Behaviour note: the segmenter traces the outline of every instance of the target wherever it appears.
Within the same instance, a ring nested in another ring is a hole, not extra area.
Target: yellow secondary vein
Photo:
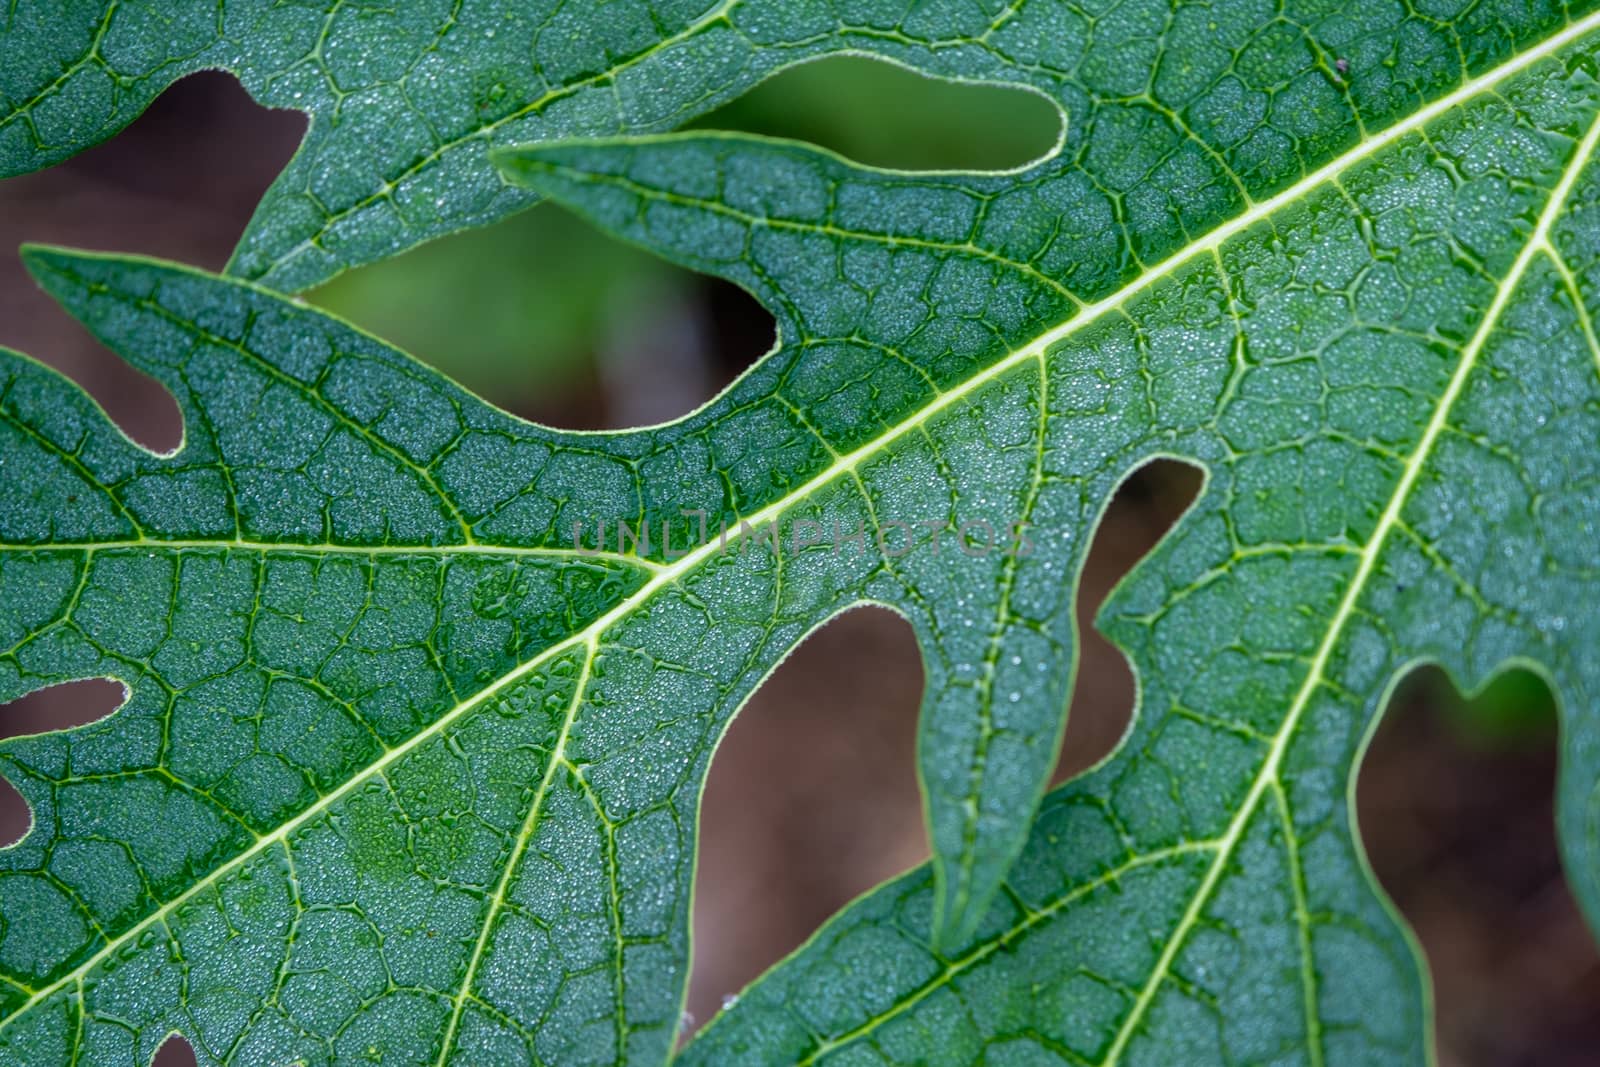
[[[1573,304],[1592,359],[1596,362],[1597,369],[1600,369],[1600,338],[1597,338],[1593,323],[1583,299],[1578,281],[1562,254],[1549,241],[1547,235],[1543,248],[1554,267],[1560,276]]]
[[[1574,184],[1600,140],[1600,118],[1595,117],[1541,213],[1536,225],[1501,284],[1477,331],[1470,340],[1360,557],[1355,571],[1250,790],[1224,834],[1215,859],[1166,944],[1151,975],[1121,1027],[1101,1066],[1116,1064],[1167,975],[1181,947],[1222,876],[1231,855],[1264,793],[1277,785],[1279,768],[1303,713],[1323,682],[1328,663],[1377,563],[1389,534],[1399,523],[1402,510],[1482,350],[1533,258],[1545,253],[1549,232],[1562,210]]]
[[[1140,854],[1084,883],[1079,884],[1038,910],[1025,912],[1022,918],[1001,934],[981,944],[964,955],[947,961],[940,973],[891,1007],[849,1031],[822,1042],[796,1063],[796,1067],[809,1067],[822,1057],[857,1040],[913,1007],[966,971],[998,952],[1020,936],[1095,891],[1114,885],[1130,873],[1188,854],[1213,851],[1217,843],[1210,841],[1194,841]]]
[[[563,728],[549,755],[546,769],[529,804],[529,809],[487,908],[479,935],[469,958],[463,979],[455,997],[451,1016],[441,1045],[436,1067],[443,1067],[447,1062],[464,1007],[471,994],[477,971],[519,865],[536,828],[543,800],[558,769],[565,765],[564,751],[577,710],[585,694],[593,663],[599,651],[592,639],[586,647],[580,672],[567,710]]]
[[[1489,88],[1549,56],[1600,27],[1600,12],[1595,12],[1482,76],[1469,80],[1450,93],[1357,146],[1179,252],[1107,298],[1086,306],[1081,314],[1044,333],[1029,344],[990,365],[958,387],[941,394],[922,411],[836,461],[802,485],[744,520],[755,526],[771,521],[830,482],[851,472],[905,434],[917,432],[935,416],[976,393],[1018,365],[1040,358],[1049,348],[1081,327],[1121,308],[1128,301],[1200,254],[1208,254],[1237,234],[1298,199],[1349,166],[1367,158]],[[577,633],[548,648],[469,699],[457,704],[427,727],[385,753],[362,774],[356,775],[271,833],[257,837],[254,845],[225,863],[103,947],[67,974],[39,991],[0,1022],[0,1031],[41,1001],[67,986],[178,908],[273,845],[285,844],[291,835],[369,779],[405,757],[470,710],[495,697],[557,655],[577,645],[597,640],[608,628],[722,549],[712,542],[663,567],[633,595]]]
[[[1325,1057],[1322,1045],[1322,1026],[1317,1004],[1317,981],[1311,942],[1312,921],[1306,891],[1304,867],[1295,833],[1290,804],[1281,782],[1274,780],[1271,790],[1285,839],[1285,850],[1288,862],[1288,872],[1294,901],[1297,950],[1300,956],[1300,972],[1303,1016],[1305,1025],[1309,1067],[1324,1067]]]
[[[502,556],[545,558],[574,562],[598,562],[624,565],[651,571],[663,570],[663,563],[636,555],[596,549],[569,549],[538,546],[495,545],[478,542],[467,544],[396,544],[376,545],[255,541],[233,538],[169,540],[153,538],[129,538],[98,542],[0,543],[0,553],[57,552],[89,553],[123,550],[175,551],[194,550],[232,550],[259,554],[292,555],[454,556],[491,557]]]

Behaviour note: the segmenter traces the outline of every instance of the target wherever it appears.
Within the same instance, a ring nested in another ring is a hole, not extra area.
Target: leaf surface
[[[864,896],[725,1008],[680,1055],[678,1063],[891,1064],[1391,1064],[1432,1062],[1426,971],[1402,923],[1376,889],[1354,827],[1354,771],[1397,680],[1419,663],[1438,664],[1469,694],[1511,663],[1535,669],[1558,695],[1563,725],[1556,819],[1568,877],[1591,924],[1600,927],[1600,725],[1596,716],[1600,527],[1594,487],[1599,468],[1600,175],[1594,30],[1584,30],[1540,60],[1474,83],[1243,216],[1034,343],[1050,367],[1052,429],[1097,410],[1103,418],[1073,434],[1075,459],[1130,412],[1151,425],[1135,448],[1203,462],[1208,482],[1192,512],[1107,601],[1098,624],[1133,660],[1141,688],[1135,724],[1110,760],[1050,794],[994,905],[968,938],[940,941],[936,871],[919,869]],[[1181,435],[1163,435],[1161,411],[1189,411]]]
[[[493,147],[562,138],[662,131],[705,113],[788,65],[844,51],[874,55],[939,76],[1035,88],[1066,110],[1069,126],[1095,130],[1095,177],[1138,218],[1139,253],[1151,263],[1209,224],[1241,193],[1281,187],[1357,137],[1362,121],[1375,129],[1430,97],[1540,38],[1559,12],[1507,0],[1474,4],[1444,24],[1424,4],[1362,9],[1356,17],[1319,3],[1294,3],[1276,18],[1270,5],[1239,0],[1172,11],[1153,0],[1117,4],[948,0],[910,5],[894,0],[630,0],[605,4],[507,3],[502,0],[426,0],[397,4],[327,0],[296,4],[251,0],[14,0],[0,14],[0,177],[59,162],[123,129],[172,81],[198,70],[229,69],[264,106],[302,111],[310,120],[303,144],[259,205],[228,270],[284,291],[307,289],[352,266],[384,258],[428,239],[504,217],[535,202],[531,192],[505,182],[487,159]],[[1195,151],[1221,162],[1237,176],[1226,188],[1207,189]],[[1336,75],[1341,61],[1358,76]]]
[[[1108,94],[1075,114],[1062,155],[1019,174],[911,176],[870,170],[797,145],[728,135],[562,143],[503,155],[508,174],[628,238],[750,288],[779,319],[776,350],[703,410],[667,426],[597,435],[559,433],[509,418],[359,331],[258,288],[144,260],[36,250],[35,276],[110,346],[174,391],[187,434],[169,457],[136,449],[72,385],[16,354],[0,364],[0,700],[72,677],[119,677],[129,701],[100,724],[0,744],[0,762],[36,811],[34,831],[0,857],[0,1062],[140,1064],[176,1028],[207,1062],[661,1062],[671,1053],[684,981],[696,806],[710,752],[732,712],[804,634],[855,603],[886,603],[912,621],[928,672],[919,755],[937,861],[847,913],[690,1047],[710,1062],[1006,1060],[1383,1062],[1423,1058],[1425,1009],[1417,964],[1364,869],[1346,801],[1351,767],[1389,684],[1412,661],[1437,659],[1470,685],[1512,659],[1544,670],[1567,714],[1560,828],[1581,901],[1597,912],[1596,735],[1587,720],[1592,619],[1574,609],[1592,569],[1595,400],[1595,18],[1371,24],[1346,34],[1344,71],[1284,20],[1251,16],[1231,68],[1200,8],[1147,20],[1170,77],[1208,71],[1180,119],[1156,97]],[[1125,474],[1156,454],[1187,457],[1209,473],[1197,508],[1102,616],[1144,686],[1134,732],[1111,763],[1054,795],[1027,835],[1059,741],[1074,660],[1071,595],[1094,522]],[[776,522],[782,545],[720,546],[717,529]],[[1133,61],[1087,47],[1069,65],[1112,80]],[[1132,56],[1146,38],[1130,8],[1105,37]],[[617,521],[654,530],[650,549],[617,544]],[[1040,55],[1017,67],[1081,97]],[[1011,523],[1024,523],[1033,551],[1003,552]]]

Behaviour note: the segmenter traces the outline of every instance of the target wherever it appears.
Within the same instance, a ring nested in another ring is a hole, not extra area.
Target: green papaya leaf
[[[1569,879],[1589,922],[1600,930],[1600,612],[1600,338],[1599,36],[1593,18],[1506,68],[1472,82],[1221,227],[987,365],[992,389],[1033,381],[1045,415],[1045,467],[1079,487],[1144,455],[1173,455],[1203,464],[1208,480],[1195,508],[1110,597],[1097,622],[1132,659],[1141,690],[1134,726],[1110,760],[1048,795],[1022,854],[983,920],[958,938],[940,937],[940,867],[918,870],[864,896],[725,1008],[683,1052],[681,1064],[1419,1064],[1433,1061],[1426,971],[1405,928],[1375,887],[1353,823],[1354,772],[1397,680],[1419,663],[1437,664],[1470,695],[1511,665],[1537,673],[1557,695],[1563,721],[1556,826]],[[542,188],[579,202],[609,226],[648,236],[657,203],[693,203],[694,143],[529,154]],[[715,218],[730,218],[732,180],[772,148],[730,145],[718,155]],[[827,206],[798,225],[836,240],[847,181],[831,180]],[[747,217],[754,261],[764,236],[790,219]]]
[[[678,423],[611,434],[565,434],[514,420],[355,329],[260,288],[141,259],[33,250],[38,279],[111,347],[173,391],[186,423],[182,447],[161,457],[132,446],[70,383],[13,353],[0,366],[0,700],[69,678],[120,678],[128,701],[98,724],[0,743],[0,764],[34,809],[34,829],[0,858],[0,1062],[140,1064],[174,1030],[213,1062],[660,1063],[672,1054],[686,972],[696,807],[708,760],[729,717],[791,647],[837,612],[872,601],[909,618],[928,675],[918,752],[936,861],[856,906],[710,1028],[688,1053],[716,1063],[857,1062],[1389,1062],[1425,1057],[1425,1000],[1416,959],[1365,870],[1347,807],[1351,768],[1392,680],[1413,661],[1436,660],[1470,686],[1512,661],[1546,674],[1565,714],[1560,827],[1580,899],[1600,912],[1596,734],[1588,715],[1595,359],[1597,26],[1480,5],[1448,29],[1427,18],[1322,19],[1335,53],[1269,11],[1122,12],[1092,44],[1058,58],[1041,3],[1017,9],[980,36],[957,7],[916,8],[903,29],[961,26],[974,54],[1053,80],[1074,117],[1062,155],[1015,175],[909,175],[872,170],[790,143],[714,135],[550,144],[500,155],[510,177],[675,260],[745,285],[778,317],[779,345],[728,391]],[[1137,666],[1142,692],[1134,730],[1112,762],[1053,796],[1028,835],[1060,738],[1074,659],[1071,597],[1093,525],[1125,474],[1158,454],[1196,461],[1209,477],[1197,509],[1120,590],[1102,618]],[[1094,103],[1053,72],[1059,63],[1104,82]]]
[[[307,0],[13,0],[0,11],[0,177],[60,162],[122,129],[174,80],[201,69],[229,69],[264,106],[302,111],[310,118],[304,142],[265,196],[236,250],[228,272],[286,291],[310,288],[347,268],[391,256],[428,239],[504,217],[535,202],[529,191],[504,182],[487,158],[493,147],[568,137],[663,131],[713,109],[782,68],[818,56],[848,52],[874,55],[935,76],[1020,86],[1041,92],[1065,110],[1076,150],[1056,159],[1059,170],[1087,151],[1105,191],[1125,209],[1147,263],[1163,257],[1241,196],[1277,190],[1358,137],[1361,126],[1378,129],[1419,104],[1546,35],[1563,6],[1496,0],[1464,5],[1443,24],[1429,5],[1341,5],[1297,0],[1279,14],[1258,0],[1170,8],[1165,0],[1095,2],[966,0],[610,0],[594,4],[492,0]],[[1211,156],[1236,177],[1189,202],[1197,170],[1213,169]],[[1092,144],[1073,137],[1072,127],[1094,131]],[[1161,180],[1132,188],[1154,168]]]
[[[61,161],[121,130],[173,81],[201,69],[229,69],[263,106],[304,111],[310,120],[303,144],[263,199],[228,269],[281,290],[308,289],[347,268],[391,256],[428,239],[495,220],[532,205],[534,195],[503,180],[487,159],[491,147],[573,136],[666,130],[717,107],[785,66],[835,52],[868,52],[943,75],[1035,83],[1016,63],[967,46],[985,19],[955,9],[904,16],[902,5],[880,1],[840,9],[789,0],[615,0],[598,4],[507,3],[502,0],[422,0],[400,4],[327,0],[290,4],[261,0],[13,0],[0,15],[0,177],[24,173]]]
[[[69,382],[18,355],[4,357],[0,578],[7,650],[0,662],[0,699],[73,677],[118,677],[130,691],[119,712],[85,728],[0,742],[0,762],[36,812],[35,830],[0,858],[4,1008],[0,1044],[28,1062],[140,1060],[172,1029],[189,1036],[206,1062],[284,1054],[316,1062],[374,1056],[497,1062],[506,1041],[547,1063],[663,1058],[680,1016],[697,800],[713,746],[734,709],[804,634],[855,603],[885,602],[914,620],[930,658],[926,765],[938,769],[953,863],[949,922],[958,929],[1016,851],[1054,755],[1070,673],[1071,622],[1060,554],[1016,555],[1005,522],[1035,501],[1032,391],[1008,387],[989,400],[985,374],[942,392],[911,360],[862,360],[819,337],[768,361],[702,412],[666,427],[610,434],[559,433],[507,417],[359,331],[267,291],[151,261],[35,249],[26,258],[39,280],[106,343],[173,390],[186,426],[182,447],[161,457],[132,446]],[[800,406],[795,389],[819,389],[865,403]],[[1026,602],[1007,597],[1035,567],[1042,582]]]

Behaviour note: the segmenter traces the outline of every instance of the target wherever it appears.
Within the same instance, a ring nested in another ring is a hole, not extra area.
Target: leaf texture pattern
[[[0,743],[0,762],[36,812],[31,834],[0,856],[0,1063],[141,1063],[175,1029],[209,1062],[660,1063],[672,1054],[686,969],[696,806],[712,748],[736,708],[804,634],[856,603],[885,603],[911,620],[928,672],[919,752],[936,860],[856,904],[710,1026],[683,1054],[705,1063],[1393,1063],[1427,1059],[1421,968],[1365,868],[1347,804],[1351,770],[1392,682],[1414,662],[1439,662],[1470,688],[1510,661],[1542,670],[1564,707],[1561,841],[1583,906],[1600,914],[1600,742],[1591,711],[1595,537],[1596,313],[1600,19],[1475,5],[1453,21],[1281,13],[1240,4],[1088,12],[1041,1],[995,12],[928,4],[880,36],[902,59],[1048,90],[1070,117],[1061,153],[1017,174],[915,176],[871,170],[796,144],[721,134],[562,142],[496,154],[507,177],[677,261],[746,286],[778,317],[779,345],[723,395],[672,425],[606,434],[563,434],[509,418],[359,331],[250,284],[138,259],[33,250],[38,280],[111,347],[173,390],[186,424],[182,447],[162,457],[135,448],[70,383],[12,353],[0,369],[0,700],[73,677],[121,678],[128,703],[100,724]],[[1203,465],[1207,485],[1191,514],[1106,605],[1101,623],[1135,663],[1143,692],[1133,731],[1110,762],[1045,799],[1076,656],[1070,599],[1094,523],[1126,473],[1158,455]],[[717,528],[776,524],[781,545],[697,543],[688,511]],[[968,551],[973,522],[1029,530],[1032,552]],[[654,529],[654,542],[586,551],[600,521]],[[915,27],[961,28],[958,46],[917,52]],[[905,523],[903,553],[876,539]]]
[[[1069,147],[1045,169],[1085,179],[1123,208],[1131,246],[1120,253],[1157,262],[1251,197],[1281,188],[1361,137],[1542,38],[1559,19],[1564,6],[1487,0],[1442,13],[1429,3],[1342,5],[1313,0],[1225,2],[998,0],[623,0],[602,4],[445,0],[395,4],[333,0],[291,4],[253,0],[14,0],[0,15],[0,177],[58,162],[122,129],[169,83],[196,70],[226,68],[265,106],[300,110],[311,118],[303,145],[264,198],[230,265],[230,272],[284,290],[306,289],[349,267],[387,257],[427,239],[501,218],[534,202],[529,191],[503,181],[488,159],[494,147],[554,139],[664,131],[717,106],[788,65],[841,51],[870,54],[937,76],[1020,85],[1042,92],[1066,111]],[[1100,273],[1120,266],[1101,246],[1077,269]]]

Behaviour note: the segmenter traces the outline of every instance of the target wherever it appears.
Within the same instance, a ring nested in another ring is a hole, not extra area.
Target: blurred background
[[[1363,836],[1380,881],[1416,930],[1434,970],[1440,1061],[1447,1067],[1600,1064],[1600,956],[1562,878],[1552,824],[1556,721],[1548,692],[1530,675],[1511,674],[1468,704],[1435,672],[1417,672],[1404,683],[1371,748],[1356,791]],[[598,429],[669,420],[703,403],[771,345],[772,319],[739,289],[686,273],[609,239],[548,204],[492,227],[454,236],[336,279],[305,298],[399,345],[508,410],[561,428]],[[741,712],[716,756],[705,797],[694,913],[695,945],[687,1031],[855,896],[927,857],[913,757],[922,668],[909,627],[887,611],[861,610],[835,620],[808,640]],[[53,170],[0,183],[0,344],[30,353],[79,381],[136,441],[162,451],[179,443],[177,408],[163,390],[110,355],[35,288],[12,251],[23,240],[144,253],[220,270],[262,191],[293,152],[304,125],[301,115],[258,108],[230,76],[210,72],[181,81],[123,134]],[[865,58],[836,58],[786,72],[696,125],[802,138],[866,163],[917,169],[1013,167],[1049,151],[1058,133],[1055,109],[1025,92],[938,83]],[[1200,482],[1193,469],[1170,462],[1142,469],[1124,484],[1098,533],[1078,601],[1084,646],[1059,773],[1065,779],[1108,753],[1128,721],[1134,686],[1124,658],[1091,630],[1093,610],[1191,502]],[[116,706],[119,686],[84,681],[0,707],[0,732],[6,736],[91,721]],[[26,810],[9,786],[0,786],[0,840],[13,841],[27,826]],[[174,1039],[157,1058],[161,1067],[194,1063],[188,1048]]]

